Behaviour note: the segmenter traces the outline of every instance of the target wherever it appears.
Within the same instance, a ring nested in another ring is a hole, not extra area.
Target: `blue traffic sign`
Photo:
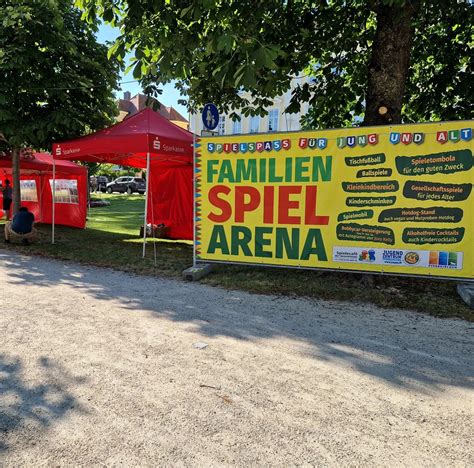
[[[209,130],[214,130],[218,126],[219,120],[219,115],[217,107],[213,103],[209,103],[204,106],[202,113],[202,120],[205,128]]]

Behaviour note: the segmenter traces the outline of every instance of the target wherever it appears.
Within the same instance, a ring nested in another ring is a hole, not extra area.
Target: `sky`
[[[188,118],[188,112],[186,108],[178,103],[178,99],[181,99],[179,91],[174,88],[174,84],[171,83],[161,87],[163,91],[159,98],[160,102],[166,106],[172,106],[186,118]],[[118,29],[105,24],[102,24],[99,29],[97,36],[99,42],[104,43],[108,41],[113,41],[119,34]],[[122,88],[117,97],[123,97],[123,91],[131,91],[132,96],[142,91],[141,85],[136,82],[132,83],[126,83],[121,85]],[[129,81],[134,80],[131,70],[128,74],[122,73],[121,81]]]

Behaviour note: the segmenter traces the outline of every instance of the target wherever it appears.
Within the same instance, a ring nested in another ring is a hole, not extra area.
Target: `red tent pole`
[[[143,241],[143,248],[142,257],[145,258],[146,252],[146,243],[147,225],[148,203],[149,194],[150,172],[150,152],[148,152],[147,155],[147,163],[146,190],[145,207],[144,218]]]

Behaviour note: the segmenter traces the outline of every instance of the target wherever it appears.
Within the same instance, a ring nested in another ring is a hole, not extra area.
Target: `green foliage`
[[[376,29],[376,16],[366,1],[354,1],[344,5],[344,1],[334,1],[325,6],[321,6],[317,13],[318,17],[317,23],[325,25],[312,38],[308,46],[314,50],[313,65],[305,70],[312,76],[312,82],[295,88],[289,110],[298,110],[300,102],[310,102],[310,109],[302,122],[305,128],[345,127],[363,120],[365,109],[365,98],[371,49]]]
[[[411,63],[405,92],[402,118],[405,123],[431,121],[469,119],[473,117],[473,100],[474,96],[472,84],[473,64],[473,50],[472,26],[474,22],[474,8],[467,3],[448,0],[423,0],[415,20],[415,33],[411,56]],[[306,128],[338,127],[356,124],[362,121],[364,115],[365,92],[367,85],[367,72],[376,26],[376,16],[368,7],[368,2],[353,2],[337,7],[335,1],[327,10],[327,28],[320,37],[319,47],[326,52],[319,54],[318,63],[323,64],[314,71],[315,82],[310,90],[296,89],[295,100],[303,97],[311,103],[311,110],[302,121]]]
[[[143,170],[142,169],[130,167],[117,166],[113,164],[89,163],[82,163],[89,168],[89,175],[106,176],[111,180],[115,179],[122,176],[134,175]]]
[[[3,136],[3,146],[33,147],[37,149],[46,149],[56,140],[64,139],[102,128],[112,122],[117,112],[113,91],[117,86],[120,71],[118,61],[107,57],[107,47],[98,43],[94,34],[97,30],[97,22],[86,23],[81,18],[81,12],[73,7],[72,0],[0,0],[0,131]]]
[[[80,6],[85,9],[85,16],[90,19],[98,15],[120,27],[122,33],[110,52],[122,58],[129,49],[135,51],[135,59],[130,66],[135,77],[143,79],[149,86],[154,82],[161,84],[177,78],[179,88],[188,94],[188,107],[195,110],[210,100],[217,103],[223,111],[242,109],[242,115],[261,113],[271,103],[271,99],[287,90],[292,77],[305,73],[315,79],[296,88],[288,112],[298,112],[302,102],[309,102],[312,109],[303,123],[308,127],[334,127],[350,125],[362,121],[368,82],[368,70],[377,23],[377,11],[380,6],[393,6],[395,18],[397,9],[413,4],[419,6],[415,21],[415,35],[412,53],[412,62],[407,85],[402,118],[407,121],[472,118],[472,29],[474,10],[468,3],[449,0],[321,0],[310,2],[303,0],[281,1],[219,0],[79,0]],[[248,100],[239,91],[248,91],[252,97]]]
[[[108,18],[121,29],[122,35],[117,38],[113,51],[122,58],[128,49],[135,51],[135,58],[130,67],[135,77],[153,78],[160,83],[166,83],[177,78],[180,89],[188,91],[190,108],[195,108],[207,101],[217,101],[222,109],[243,108],[243,114],[247,115],[254,109],[258,111],[270,103],[269,98],[285,92],[290,82],[292,74],[302,71],[310,61],[311,54],[301,47],[306,37],[310,37],[313,27],[310,3],[302,0],[287,2],[276,0],[257,2],[253,0],[197,1],[157,0],[153,1],[91,0],[82,0],[78,3],[86,9],[85,17],[90,18],[95,14]],[[251,91],[256,101],[251,103],[239,94],[240,90]]]
[[[91,176],[98,175],[101,165],[100,163],[94,162],[83,162],[79,164],[81,164],[87,167],[89,176]]]
[[[457,2],[450,0],[439,0],[424,3],[417,19],[417,32],[412,53],[411,77],[407,85],[405,106],[402,110],[405,121],[410,122],[424,121],[472,119],[474,115],[473,63],[474,49],[473,27],[474,23],[474,8],[467,1]]]

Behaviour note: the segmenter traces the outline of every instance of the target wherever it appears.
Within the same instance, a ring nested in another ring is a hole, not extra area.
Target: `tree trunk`
[[[17,213],[21,205],[20,179],[20,148],[17,146],[13,146],[12,151],[12,168],[13,190],[13,200],[12,215]]]
[[[396,6],[383,6],[380,1],[373,2],[377,18],[377,26],[368,73],[368,86],[366,98],[366,108],[364,125],[376,125],[397,124],[401,123],[401,108],[410,62],[410,55],[414,34],[413,20],[419,8],[419,0],[408,0],[404,7]]]

